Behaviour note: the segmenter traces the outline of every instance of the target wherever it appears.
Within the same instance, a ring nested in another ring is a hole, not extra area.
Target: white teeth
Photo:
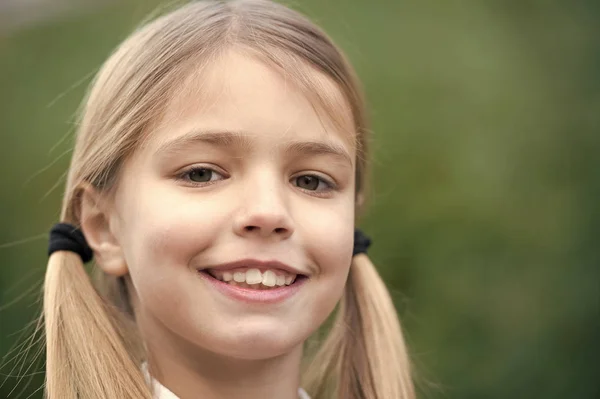
[[[235,272],[233,276],[234,281],[239,282],[245,282],[246,280],[246,273],[242,272]]]
[[[266,270],[263,274],[258,268],[252,268],[245,271],[237,271],[232,273],[231,271],[215,272],[214,277],[229,284],[246,288],[259,289],[257,290],[275,287],[279,287],[292,284],[295,280],[297,276],[295,275],[280,275],[272,270]]]
[[[270,270],[266,270],[262,278],[262,284],[266,286],[271,287],[275,286],[276,282],[276,277],[275,273]]]
[[[277,286],[281,286],[285,285],[285,276],[279,275],[276,278],[276,284]]]
[[[249,269],[246,273],[245,281],[250,285],[254,284],[258,284],[262,282],[264,283],[263,281],[263,277],[260,271],[260,270],[253,268],[254,269]],[[264,273],[266,274],[270,271],[268,271]]]

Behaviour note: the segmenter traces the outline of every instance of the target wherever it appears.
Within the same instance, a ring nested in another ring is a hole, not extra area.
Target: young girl
[[[353,71],[341,52],[322,31],[296,12],[269,1],[246,0],[230,2],[194,2],[157,19],[135,32],[116,50],[99,72],[87,97],[68,176],[60,223],[52,229],[45,287],[44,309],[47,341],[47,395],[50,399],[105,398],[279,398],[402,399],[414,397],[408,359],[395,310],[388,292],[365,253],[369,240],[354,230],[356,216],[364,202],[368,129],[362,97]],[[327,336],[315,353],[304,353],[305,343],[339,305]],[[97,288],[93,287],[83,265],[93,257],[100,273]]]

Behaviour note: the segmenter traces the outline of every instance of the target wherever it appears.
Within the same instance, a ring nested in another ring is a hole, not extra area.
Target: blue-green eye
[[[181,179],[190,183],[196,184],[209,183],[220,180],[222,180],[225,178],[222,174],[218,172],[213,169],[206,167],[193,167],[182,173]]]
[[[189,180],[193,181],[194,182],[207,182],[212,180],[213,172],[215,171],[208,169],[203,168],[199,169],[194,169],[188,172],[187,173]]]
[[[295,185],[300,188],[309,191],[325,191],[329,190],[333,188],[331,183],[320,177],[315,175],[302,175],[294,178],[293,180]]]

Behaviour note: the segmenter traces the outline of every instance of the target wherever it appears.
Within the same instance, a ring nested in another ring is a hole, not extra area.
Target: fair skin
[[[146,142],[128,159],[108,200],[94,189],[84,189],[81,212],[82,228],[95,253],[97,263],[108,274],[126,276],[137,323],[149,353],[148,359],[154,377],[181,398],[297,398],[303,342],[323,323],[341,297],[350,266],[353,241],[355,195],[355,149],[351,137],[315,111],[313,103],[280,72],[244,52],[230,50],[201,72],[192,75],[175,95]],[[283,299],[270,303],[240,300],[224,294],[206,276],[212,266],[246,259],[282,262],[299,276],[297,290]],[[341,104],[346,104],[335,85],[315,70],[312,76],[321,82],[320,87]],[[346,131],[352,131],[352,121],[346,108],[340,110]]]

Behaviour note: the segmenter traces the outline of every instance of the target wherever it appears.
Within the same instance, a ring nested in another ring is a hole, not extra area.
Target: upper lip
[[[271,260],[263,261],[255,259],[243,259],[232,262],[224,263],[203,267],[204,270],[208,269],[215,270],[225,270],[239,268],[243,267],[248,268],[273,269],[277,269],[286,271],[290,273],[300,275],[304,275],[301,271],[287,264],[275,260]]]

